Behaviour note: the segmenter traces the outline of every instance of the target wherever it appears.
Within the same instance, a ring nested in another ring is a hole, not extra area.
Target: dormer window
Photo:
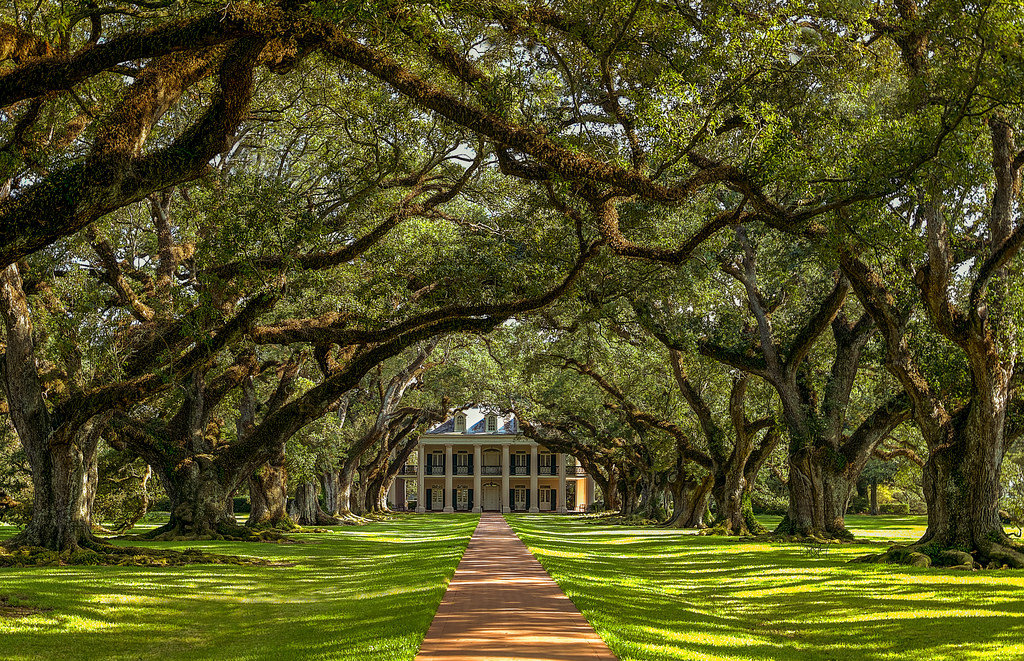
[[[463,414],[459,414],[455,416],[454,427],[454,432],[466,432],[466,416]]]
[[[497,431],[497,417],[494,415],[488,415],[486,419],[486,432],[493,432]]]

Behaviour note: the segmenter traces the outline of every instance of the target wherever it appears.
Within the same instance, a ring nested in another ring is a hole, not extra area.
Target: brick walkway
[[[465,661],[469,659],[485,659],[489,661],[615,661],[615,657],[589,624],[518,538],[500,515],[484,513],[476,529],[420,648],[417,660],[442,661]]]

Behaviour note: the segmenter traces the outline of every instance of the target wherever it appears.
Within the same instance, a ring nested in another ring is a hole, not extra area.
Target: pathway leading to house
[[[514,533],[501,515],[484,513],[474,533],[420,648],[417,660],[442,661],[465,661],[469,659],[485,659],[489,661],[616,661],[615,657],[591,626]]]

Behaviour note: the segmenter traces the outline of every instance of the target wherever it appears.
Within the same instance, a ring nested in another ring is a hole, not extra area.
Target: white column
[[[566,493],[566,465],[565,456],[562,452],[557,455],[558,461],[558,486],[556,511],[563,514],[567,512]]]
[[[586,484],[586,493],[585,504],[588,509],[594,503],[595,497],[595,484],[593,478],[587,473],[585,482]]]
[[[539,501],[538,478],[539,467],[538,464],[538,446],[534,443],[531,447],[530,474],[530,505],[529,512],[534,513],[539,512]]]
[[[509,445],[505,444],[502,448],[503,455],[502,456],[502,491],[500,495],[500,501],[502,504],[501,512],[506,513],[511,512],[509,500],[509,475],[511,470],[510,461],[510,454]]]
[[[445,486],[444,501],[446,504],[443,511],[449,513],[454,511],[454,505],[452,495],[453,482],[452,477],[454,469],[453,460],[453,448],[451,444],[445,444],[446,455],[444,476],[445,474]]]
[[[426,504],[425,500],[426,496],[425,485],[425,472],[426,468],[425,455],[426,454],[424,445],[421,442],[418,447],[417,487],[417,506],[416,511],[423,514],[426,510]]]
[[[483,500],[481,474],[482,470],[481,461],[481,448],[479,444],[474,444],[474,451],[473,467],[474,477],[474,499],[473,512],[482,512],[482,498]]]

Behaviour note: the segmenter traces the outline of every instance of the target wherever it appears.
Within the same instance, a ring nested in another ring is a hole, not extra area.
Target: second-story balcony
[[[511,475],[530,475],[530,470],[529,466],[513,466]]]
[[[485,465],[481,467],[481,475],[501,475],[502,471],[501,466],[491,466]]]
[[[445,469],[443,465],[435,465],[428,467],[426,474],[433,475],[445,475]]]
[[[557,465],[545,466],[543,465],[538,467],[538,474],[542,476],[554,475],[558,475],[558,469]]]
[[[456,465],[454,471],[454,475],[459,476],[473,475],[472,467],[463,465]]]
[[[418,474],[418,467],[415,465],[407,464],[402,466],[399,470],[399,475],[406,476],[414,476]]]

